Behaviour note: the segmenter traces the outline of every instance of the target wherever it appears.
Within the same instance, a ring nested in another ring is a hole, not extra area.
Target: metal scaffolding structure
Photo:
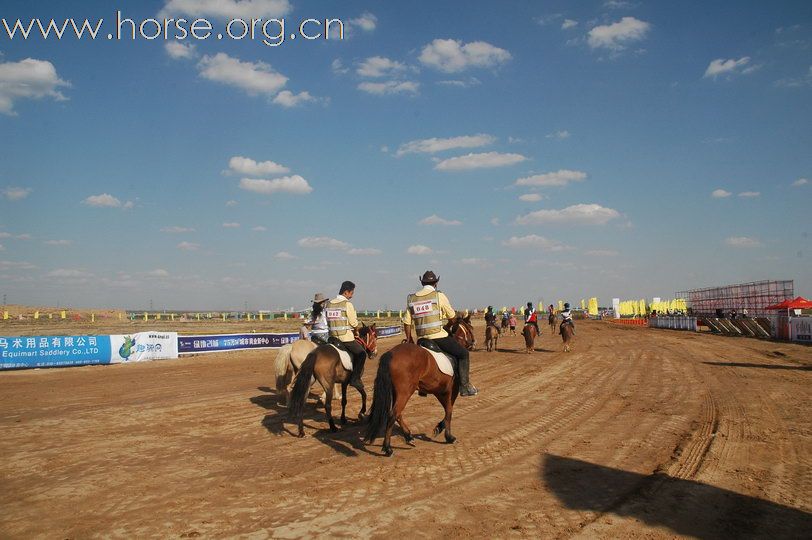
[[[685,299],[689,310],[693,315],[716,316],[721,312],[726,316],[732,311],[736,311],[739,315],[745,312],[750,316],[765,316],[772,313],[763,309],[769,306],[794,297],[794,280],[766,280],[762,281],[676,292],[676,298]]]

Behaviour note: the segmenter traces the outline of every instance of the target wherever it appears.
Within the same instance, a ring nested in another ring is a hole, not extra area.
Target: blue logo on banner
[[[111,356],[110,336],[30,336],[28,337],[0,337],[0,369],[52,367],[86,365],[93,364],[110,364]]]

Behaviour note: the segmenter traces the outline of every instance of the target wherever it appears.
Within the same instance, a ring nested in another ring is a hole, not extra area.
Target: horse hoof
[[[357,420],[359,423],[364,421],[365,417],[363,413],[359,413]]]
[[[390,447],[386,447],[388,448],[383,449],[384,453],[387,457],[391,457],[393,454],[394,453],[392,448]]]
[[[447,444],[452,444],[456,441],[456,437],[455,437],[452,435],[447,435],[445,439]]]
[[[297,435],[298,438],[303,438],[305,436],[304,431],[300,431]]]
[[[330,431],[333,433],[335,433],[339,431],[339,429],[335,426],[330,426]]]
[[[340,422],[343,426],[344,425],[348,422],[347,421],[346,417],[342,417],[340,420]]]

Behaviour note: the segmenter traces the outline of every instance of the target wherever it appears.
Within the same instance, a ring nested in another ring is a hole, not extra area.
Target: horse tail
[[[366,443],[372,443],[386,426],[393,407],[394,389],[390,369],[392,354],[390,350],[382,355],[379,364],[374,385],[374,394],[373,401],[368,422],[367,432],[365,437]]]
[[[288,374],[290,366],[290,358],[293,345],[291,344],[287,344],[278,351],[274,364],[275,370],[276,391],[280,391],[285,389],[289,383],[288,378]]]
[[[290,397],[289,412],[290,418],[295,419],[299,419],[303,414],[304,405],[311,386],[317,355],[317,348],[308,354],[301,366],[296,378],[295,384]]]

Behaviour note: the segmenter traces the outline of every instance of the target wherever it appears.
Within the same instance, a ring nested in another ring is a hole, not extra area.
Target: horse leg
[[[444,395],[444,401],[443,405],[445,410],[445,416],[444,420],[445,428],[445,439],[447,444],[452,444],[456,441],[456,437],[453,436],[451,432],[451,425],[453,406],[456,397],[453,390]]]
[[[365,389],[361,380],[353,382],[353,387],[358,391],[360,395],[362,400],[362,404],[361,409],[358,416],[358,422],[362,421],[367,410],[367,395]]]
[[[340,421],[343,426],[347,423],[346,415],[347,393],[347,382],[343,382],[340,387],[341,391],[341,416]]]
[[[324,405],[325,407],[325,413],[329,424],[330,432],[337,432],[338,429],[334,422],[332,415],[333,386],[332,381],[327,381],[325,376],[320,376],[319,381],[323,388],[326,394]]]

